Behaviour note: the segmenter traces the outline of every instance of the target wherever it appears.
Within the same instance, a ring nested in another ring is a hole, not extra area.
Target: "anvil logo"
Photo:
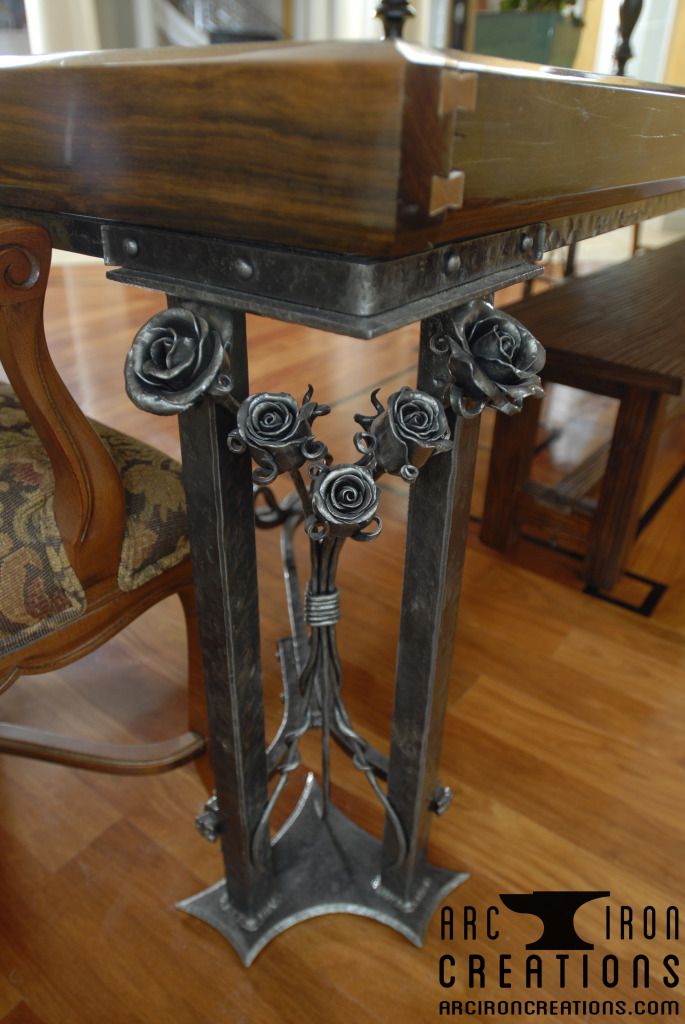
[[[500,899],[507,908],[518,913],[530,914],[539,917],[543,925],[543,932],[537,940],[526,944],[526,949],[553,950],[584,950],[593,949],[594,945],[582,939],[575,930],[574,917],[577,910],[586,903],[601,897],[610,897],[609,891],[535,891],[525,894],[500,894]]]

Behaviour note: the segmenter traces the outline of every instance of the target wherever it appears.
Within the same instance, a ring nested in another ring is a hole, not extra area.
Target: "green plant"
[[[522,10],[525,11],[541,11],[545,10],[562,12],[563,9],[569,5],[569,0],[501,0],[500,11]]]

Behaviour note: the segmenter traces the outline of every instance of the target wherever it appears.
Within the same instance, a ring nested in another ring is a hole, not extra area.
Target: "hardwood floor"
[[[174,909],[174,903],[220,878],[220,854],[193,829],[205,793],[193,765],[157,778],[114,778],[0,756],[0,1023],[5,1024],[199,1024],[297,1022],[407,1022],[434,1020],[442,999],[539,999],[600,1000],[677,999],[678,989],[664,986],[662,959],[683,949],[664,934],[665,907],[685,904],[685,743],[685,484],[681,484],[640,536],[629,568],[668,586],[650,619],[584,595],[574,559],[524,542],[507,559],[480,545],[474,523],[468,554],[441,773],[455,793],[454,807],[434,824],[430,851],[435,863],[468,871],[471,878],[446,901],[455,910],[455,941],[443,940],[436,915],[421,951],[376,922],[339,915],[312,920],[276,938],[247,972],[219,934]],[[183,726],[185,662],[181,609],[173,599],[153,609],[100,651],[64,671],[21,680],[1,699],[4,719],[117,741],[159,738]],[[177,423],[137,411],[122,394],[122,363],[134,332],[162,303],[161,297],[106,282],[101,267],[68,267],[54,270],[47,308],[48,337],[58,367],[86,412],[178,455]],[[309,382],[334,411],[316,426],[339,460],[352,456],[353,413],[369,409],[368,391],[382,382],[384,395],[413,379],[418,336],[412,328],[366,343],[250,318],[252,389],[288,390],[300,397]],[[340,570],[343,613],[340,635],[348,709],[361,732],[387,750],[407,488],[395,477],[383,489],[384,534],[372,545],[347,545]],[[525,946],[540,933],[540,920],[504,909],[498,893],[562,890],[610,890],[611,896],[578,910],[577,929],[590,943],[587,987],[581,983],[581,953],[569,954],[567,987],[561,988],[556,954],[543,952],[543,985],[524,988]],[[540,473],[549,477],[603,438],[613,409],[605,401],[557,390],[550,403],[549,424],[572,419],[572,426],[545,454]],[[259,534],[263,651],[269,732],[274,732],[280,711],[275,643],[288,629],[274,534]],[[336,753],[333,766],[335,799],[356,821],[378,831],[381,818],[364,778]],[[683,464],[685,418],[680,417],[664,433],[648,503]],[[606,938],[604,908],[634,907],[641,929],[633,941]],[[460,916],[468,905],[482,917],[489,905],[498,907],[498,939],[488,939],[479,918],[476,938],[463,938]],[[484,416],[474,512],[480,512],[492,423]],[[638,953],[649,957],[652,987],[633,989],[631,964]],[[468,989],[467,961],[471,953],[486,960],[486,988]],[[437,967],[442,954],[454,955],[456,984],[442,989]],[[602,985],[602,961],[616,954],[621,978],[615,988]],[[642,907],[655,907],[658,931],[653,939],[642,938]],[[565,1020],[611,1020],[611,1013],[575,1006]],[[507,1012],[490,1015],[476,1008],[471,1020],[525,1020]],[[501,954],[512,972],[500,989],[497,974]],[[311,766],[318,764],[314,739],[304,746]]]

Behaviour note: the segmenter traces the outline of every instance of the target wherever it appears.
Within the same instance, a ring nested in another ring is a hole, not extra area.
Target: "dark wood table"
[[[547,358],[542,379],[617,399],[619,404],[611,441],[599,447],[556,489],[527,480],[537,439],[540,404],[528,402],[521,417],[497,419],[481,535],[485,543],[506,551],[521,525],[531,524],[553,535],[557,543],[581,549],[585,555],[583,576],[590,591],[610,590],[621,576],[638,527],[641,506],[668,405],[683,392],[685,377],[685,330],[679,316],[681,267],[685,258],[685,240],[680,240],[523,300],[507,309],[538,337],[545,338]],[[603,481],[596,500],[587,496]]]
[[[170,308],[140,329],[125,370],[130,396],[145,409],[179,417],[217,793],[198,820],[203,832],[221,843],[226,879],[181,905],[226,934],[247,964],[276,933],[309,916],[341,910],[378,918],[419,944],[432,911],[463,875],[430,866],[426,856],[432,814],[446,811],[451,796],[438,771],[480,413],[487,404],[509,414],[539,392],[540,345],[525,327],[489,304],[496,289],[536,276],[545,251],[685,206],[685,94],[682,90],[430,51],[396,41],[364,44],[313,44],[111,53],[19,60],[0,67],[0,212],[45,225],[55,246],[102,257],[116,280],[158,289],[169,295]],[[398,390],[374,416],[359,415],[356,463],[338,465],[315,438],[316,418],[327,411],[315,398],[248,392],[246,310],[367,339],[407,323],[422,321],[417,384]],[[357,733],[345,709],[335,637],[339,611],[335,571],[344,542],[370,540],[379,532],[379,479],[384,472],[402,476],[410,493],[390,757],[386,759]],[[286,699],[282,729],[266,749],[260,662],[254,527],[281,527],[292,632],[279,647]],[[330,801],[330,739],[344,748],[368,779],[386,815],[382,842],[352,824]],[[322,733],[321,782],[310,778],[288,826],[272,837],[269,822],[274,804],[299,761],[298,740],[313,727]],[[294,564],[293,534],[303,521],[311,542],[309,583],[302,593]],[[269,485],[283,473],[291,476],[292,495],[279,503]]]

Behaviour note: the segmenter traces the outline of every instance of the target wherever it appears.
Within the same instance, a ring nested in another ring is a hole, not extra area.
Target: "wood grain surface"
[[[684,92],[579,73],[566,73],[423,49],[401,42],[296,44],[116,52],[48,58],[15,59],[0,66],[0,205],[332,251],[382,256],[421,250],[434,243],[625,204],[624,214],[649,197],[685,194]]]
[[[621,399],[613,439],[608,451],[596,450],[556,489],[530,487],[528,474],[536,438],[536,407],[530,406],[521,417],[498,420],[481,535],[484,542],[506,551],[518,533],[532,526],[575,550],[584,539],[586,583],[609,591],[619,579],[633,540],[669,394],[680,395],[685,377],[685,332],[679,316],[679,279],[685,251],[684,240],[636,256],[592,275],[573,279],[512,306],[510,312],[546,343],[547,361],[541,376],[546,380]],[[571,496],[580,484],[583,497],[601,480],[595,501],[576,503]]]
[[[685,239],[640,255],[593,274],[566,281],[563,285],[512,305],[508,311],[524,323],[535,336],[543,339],[548,355],[543,378],[592,389],[594,377],[600,378],[599,393],[611,394],[603,385],[633,385],[679,396],[685,380],[685,327],[681,312],[682,265],[685,260]]]
[[[635,999],[646,993],[632,988],[630,969],[635,953],[647,954],[654,969],[650,998],[679,998],[662,985],[660,959],[678,947],[664,938],[606,941],[601,906],[655,906],[661,923],[667,905],[685,905],[683,824],[685,677],[685,491],[681,485],[632,550],[630,568],[669,585],[651,620],[584,596],[575,559],[528,544],[505,558],[478,544],[475,525],[469,545],[441,772],[456,794],[453,808],[434,824],[430,853],[434,863],[468,870],[471,879],[447,900],[457,913],[499,904],[498,894],[543,889],[610,889],[612,898],[578,912],[577,929],[595,945],[586,990],[573,978],[563,991],[549,974],[533,998]],[[502,911],[500,939],[444,942],[435,917],[421,951],[373,921],[339,915],[311,920],[278,937],[246,972],[220,935],[174,909],[174,902],[219,879],[220,855],[192,826],[206,793],[192,766],[154,779],[116,779],[0,756],[0,1020],[5,1024],[310,1024],[413,1024],[437,1020],[440,999],[525,998],[521,964],[540,928],[535,919]],[[81,735],[107,734],[112,742],[158,739],[184,724],[185,657],[181,611],[173,599],[153,610],[99,652],[66,670],[19,682],[2,700],[6,717]],[[178,454],[175,422],[136,411],[123,395],[120,369],[134,331],[161,306],[163,297],[102,281],[102,267],[56,269],[47,302],[48,332],[57,365],[88,412]],[[252,389],[275,388],[302,394],[310,380],[334,412],[316,425],[339,459],[354,458],[352,414],[369,410],[369,388],[382,385],[381,399],[413,378],[418,334],[410,328],[368,344],[250,317]],[[389,481],[382,497],[383,535],[372,544],[350,546],[341,562],[342,636],[346,699],[356,726],[382,748],[388,743],[406,495],[403,483]],[[259,533],[267,728],[272,735],[281,711],[275,641],[289,629],[274,534]],[[572,430],[544,454],[549,475],[605,438],[613,417],[610,401],[556,391],[542,417],[561,416]],[[380,834],[382,821],[365,780],[336,752],[333,769],[334,799],[356,820]],[[483,990],[468,991],[462,966],[469,953],[512,956],[511,989],[503,992],[490,972]],[[666,428],[646,499],[647,503],[682,464],[685,424],[682,418]],[[474,513],[481,508],[493,418],[484,416]],[[610,993],[600,985],[598,963],[609,953],[618,956],[622,980]],[[457,981],[450,990],[439,987],[438,960],[446,952],[457,957]],[[515,1019],[474,1014],[468,1019],[484,1024]],[[304,750],[306,764],[319,763],[314,744]],[[580,1024],[582,1012],[563,1019]]]

